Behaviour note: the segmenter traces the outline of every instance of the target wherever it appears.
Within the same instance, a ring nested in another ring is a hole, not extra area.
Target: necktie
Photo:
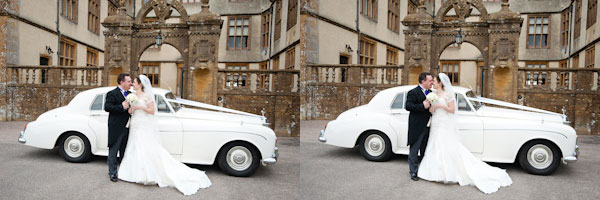
[[[128,91],[125,91],[123,92],[125,97],[127,97],[128,93]]]
[[[430,90],[425,90],[425,95],[428,95],[429,91]]]

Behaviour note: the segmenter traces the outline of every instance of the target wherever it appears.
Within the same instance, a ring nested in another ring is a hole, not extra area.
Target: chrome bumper
[[[24,137],[24,132],[22,131],[21,130],[18,140],[19,143],[24,143],[22,144],[26,143],[26,139]]]
[[[274,149],[274,152],[271,158],[266,158],[262,160],[262,165],[265,166],[275,164],[277,161],[278,155],[279,157],[278,149],[276,146]]]
[[[574,151],[572,156],[568,156],[564,158],[563,159],[563,163],[567,164],[569,163],[573,163],[577,161],[579,154],[579,147],[577,144],[575,147],[575,151]]]
[[[320,134],[318,138],[319,141],[324,143],[328,140],[324,137],[324,130],[322,130],[321,129]]]

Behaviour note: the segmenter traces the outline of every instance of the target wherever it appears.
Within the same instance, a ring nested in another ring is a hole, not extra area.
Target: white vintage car
[[[276,163],[278,154],[276,143],[277,139],[273,130],[268,127],[267,119],[261,116],[225,108],[177,98],[171,92],[155,87],[155,115],[159,124],[160,138],[162,144],[172,155],[175,159],[185,163],[207,165],[211,165],[216,162],[225,173],[234,176],[249,176],[254,173],[260,163],[264,165]],[[69,162],[85,162],[93,155],[108,156],[108,129],[107,125],[108,113],[103,110],[106,93],[115,87],[102,87],[88,90],[77,94],[68,105],[45,112],[34,121],[27,124],[17,140],[25,145],[47,149],[52,149],[58,146],[60,154]]]
[[[565,115],[495,100],[478,97],[470,90],[462,87],[455,87],[458,106],[457,116],[462,143],[478,158],[486,162],[507,163],[518,162],[528,173],[543,175],[551,174],[557,169],[561,161],[565,163],[576,162],[578,154],[577,137],[575,130],[571,127]],[[404,109],[407,93],[417,85],[396,87],[384,90],[375,95],[368,104],[353,108],[340,114],[335,120],[329,122],[321,132],[318,140],[326,144],[348,148],[358,146],[361,153],[368,161],[387,161],[392,154],[402,154],[406,155],[410,152],[407,145],[408,135],[408,121],[409,111]]]

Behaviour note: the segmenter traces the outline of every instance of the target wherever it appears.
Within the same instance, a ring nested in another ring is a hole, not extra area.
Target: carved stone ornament
[[[114,40],[112,40],[109,45],[110,50],[109,55],[109,62],[118,62],[122,61],[124,57],[122,56],[127,55],[127,49],[126,44],[122,43],[120,40],[116,39]]]
[[[194,63],[198,63],[210,61],[214,61],[215,59],[215,53],[216,49],[214,44],[211,42],[207,40],[203,40],[196,42],[193,46],[192,56],[193,56],[192,62]]]
[[[410,52],[409,59],[418,60],[423,59],[427,59],[427,46],[425,42],[421,41],[421,39],[417,38],[416,38],[409,44]]]
[[[466,19],[470,14],[472,10],[471,5],[472,7],[472,0],[455,0],[452,2],[452,6],[455,11],[457,16],[460,18],[458,19]]]
[[[493,56],[494,54],[493,60],[500,61],[507,61],[510,59],[514,60],[515,58],[515,46],[514,42],[506,38],[505,38],[498,40],[494,43],[493,48]]]
[[[170,17],[171,3],[172,0],[153,0],[154,4],[153,2],[152,7],[156,15],[160,22],[164,22],[165,20],[166,19]]]

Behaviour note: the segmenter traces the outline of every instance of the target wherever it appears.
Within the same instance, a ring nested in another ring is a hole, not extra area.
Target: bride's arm
[[[143,110],[147,113],[153,115],[155,111],[154,106],[154,101],[151,101],[151,102],[147,104],[147,105]]]
[[[455,101],[451,101],[449,102],[447,107],[444,107],[445,110],[449,113],[450,113],[454,114],[455,112],[455,105],[454,107]]]

